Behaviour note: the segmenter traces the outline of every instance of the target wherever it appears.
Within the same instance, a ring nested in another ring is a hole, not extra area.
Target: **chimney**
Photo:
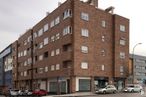
[[[46,16],[48,16],[50,13],[51,12],[46,12]]]
[[[97,9],[98,7],[98,0],[87,0],[87,2],[85,2],[96,7]]]
[[[107,8],[106,7],[105,11],[110,13],[113,14],[114,13],[114,9],[116,9],[112,6],[111,6]]]
[[[58,7],[63,3],[59,2],[58,2]]]

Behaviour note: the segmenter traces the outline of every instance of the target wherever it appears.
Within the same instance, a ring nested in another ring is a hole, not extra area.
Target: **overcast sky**
[[[54,10],[58,6],[58,2],[63,2],[67,0],[0,0],[0,51],[2,50],[17,39],[22,34],[28,29],[32,27],[42,19],[46,16],[46,12],[50,12]],[[145,13],[146,5],[146,0],[99,0],[99,8],[105,9],[106,8],[110,6],[114,6],[115,8],[114,14],[115,13],[128,18],[130,19],[130,52],[132,52],[132,50],[135,44],[139,43],[143,43],[135,48],[135,54],[144,55],[146,56],[146,14],[143,13]]]

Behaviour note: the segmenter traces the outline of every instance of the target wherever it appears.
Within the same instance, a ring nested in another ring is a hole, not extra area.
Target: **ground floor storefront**
[[[40,79],[34,79],[32,83],[32,88],[31,86],[31,82],[29,81],[23,81],[19,82],[19,88],[25,89],[23,88],[32,89],[42,89],[46,90],[50,93],[55,94],[65,94],[77,92],[93,92],[98,88],[102,88],[109,84],[112,84],[116,86],[119,91],[123,89],[125,85],[125,79],[121,78],[114,78],[104,77],[100,76],[102,77],[97,76],[91,77],[79,77],[76,76],[72,77],[58,77],[54,78]]]

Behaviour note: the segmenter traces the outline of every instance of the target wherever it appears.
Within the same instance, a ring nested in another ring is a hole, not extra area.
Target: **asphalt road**
[[[99,94],[91,96],[63,96],[66,97],[146,97],[146,94],[142,96],[142,95],[139,94],[141,93],[118,93],[116,94]],[[30,96],[18,96],[21,97],[32,97]],[[0,96],[1,97],[7,97],[5,96]],[[36,96],[31,96],[34,97]],[[18,97],[17,95],[16,97]],[[53,97],[52,95],[51,97]],[[57,97],[56,95],[55,97]],[[62,95],[61,97],[63,97]]]
[[[97,94],[97,96],[96,95],[94,96],[85,96],[87,97],[146,97],[146,94],[142,96],[139,94],[141,93],[119,93],[115,94]]]

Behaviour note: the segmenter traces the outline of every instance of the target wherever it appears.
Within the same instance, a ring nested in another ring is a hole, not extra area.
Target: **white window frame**
[[[46,72],[48,72],[48,67],[46,66],[44,70]]]
[[[55,21],[53,19],[50,24],[50,28],[54,27],[55,25]]]
[[[124,53],[126,52],[120,52],[120,57],[121,59],[125,59],[126,54]]]
[[[71,34],[72,33],[72,29],[71,26],[68,26],[64,28],[63,31],[63,36],[68,35],[66,34]]]
[[[102,35],[101,38],[102,38],[102,42],[105,42],[105,35]]]
[[[120,66],[120,73],[123,73],[124,71],[124,66]]]
[[[27,71],[24,71],[24,76],[27,76]]]
[[[72,12],[71,9],[68,9],[64,11],[63,15],[63,19],[65,19],[72,16]]]
[[[101,22],[102,27],[106,28],[104,27],[106,27],[106,22],[107,21],[103,20]]]
[[[37,38],[38,36],[37,32],[33,33],[34,38]]]
[[[121,38],[120,41],[120,45],[124,45],[122,46],[126,45],[126,39],[125,38]]]
[[[49,38],[47,37],[45,38],[44,39],[44,45],[47,45],[49,41]]]
[[[81,68],[84,69],[88,69],[88,62],[81,62]]]
[[[55,69],[55,65],[51,65],[51,71],[54,71]]]
[[[58,16],[55,20],[55,25],[56,25],[60,23],[60,17]]]
[[[43,29],[41,28],[38,32],[38,36],[42,36],[43,34]]]
[[[88,47],[86,46],[81,46],[81,52],[84,53],[88,53]]]
[[[39,61],[42,61],[43,59],[43,55],[39,55]]]
[[[84,12],[81,12],[81,19],[88,21],[89,21],[89,14]]]
[[[60,39],[60,33],[57,33],[56,36],[56,40]]]
[[[60,53],[60,49],[56,49],[56,55],[59,55]]]
[[[43,28],[44,30],[44,32],[48,31],[49,27],[48,23],[46,24],[45,24]]]
[[[89,37],[89,30],[87,29],[81,29],[81,35],[85,37]]]
[[[125,32],[126,30],[126,29],[125,25],[120,25],[120,30],[121,32]]]
[[[39,44],[39,49],[43,48],[43,42],[42,42],[40,43]]]
[[[60,64],[56,64],[56,70],[60,70]]]
[[[24,50],[24,56],[28,55],[27,54],[27,50]]]
[[[51,52],[51,56],[55,56],[55,51],[53,49]]]
[[[51,42],[54,42],[55,40],[55,36],[51,36]]]
[[[105,65],[101,65],[101,70],[104,71],[105,69]]]

